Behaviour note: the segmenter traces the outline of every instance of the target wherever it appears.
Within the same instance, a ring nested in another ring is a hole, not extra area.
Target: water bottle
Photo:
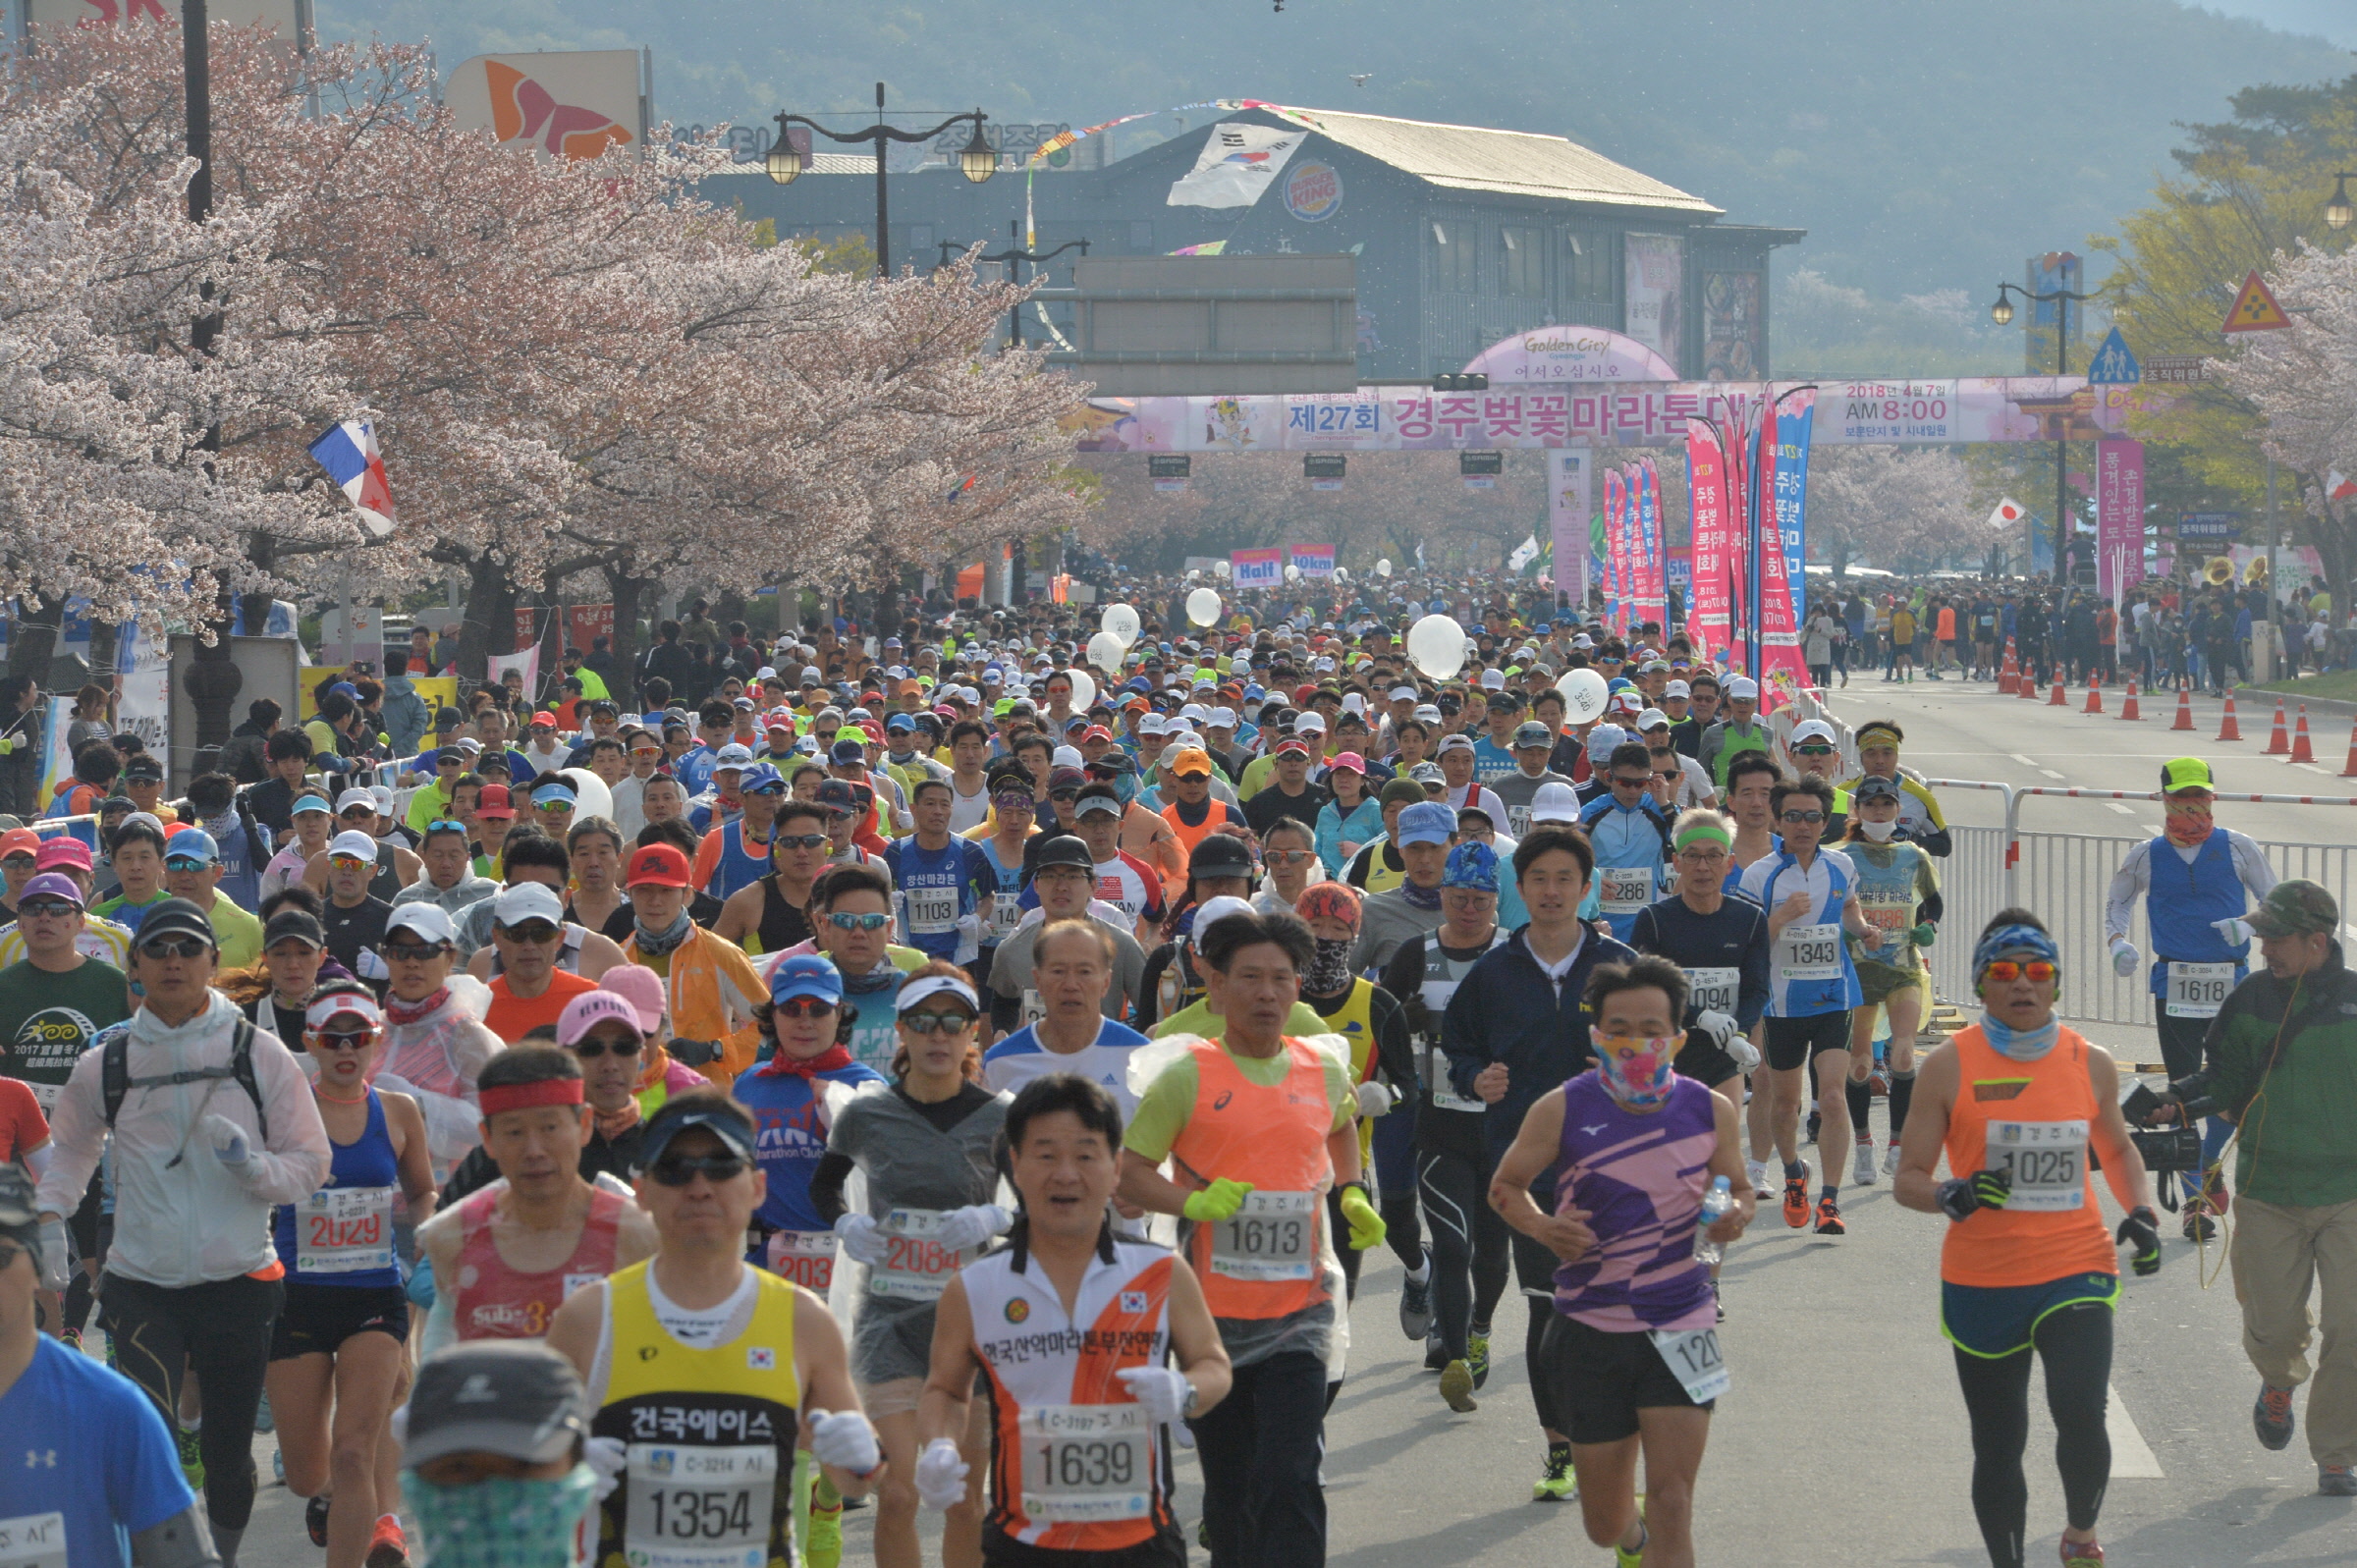
[[[1723,1175],[1715,1178],[1701,1205],[1693,1256],[1696,1262],[1711,1266],[1720,1265],[1723,1255],[1723,1244],[1708,1237],[1708,1228],[1734,1208],[1729,1179]]]

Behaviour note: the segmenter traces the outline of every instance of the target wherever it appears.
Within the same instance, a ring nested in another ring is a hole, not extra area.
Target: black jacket
[[[628,1183],[632,1176],[643,1138],[643,1118],[611,1140],[594,1128],[579,1157],[577,1170],[583,1181],[594,1181],[599,1174],[610,1174]],[[464,1158],[441,1192],[438,1208],[445,1210],[499,1178],[501,1172],[485,1149],[478,1145]]]

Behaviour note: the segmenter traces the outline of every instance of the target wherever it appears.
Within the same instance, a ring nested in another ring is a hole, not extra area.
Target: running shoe
[[[331,1497],[323,1493],[307,1499],[304,1514],[305,1531],[314,1545],[323,1548],[327,1545]]]
[[[1802,1174],[1785,1178],[1782,1206],[1783,1218],[1789,1227],[1799,1229],[1808,1222],[1809,1209],[1807,1175],[1805,1169]]]
[[[808,1538],[803,1558],[809,1568],[839,1568],[844,1552],[843,1520],[844,1502],[831,1484],[822,1477],[813,1484],[808,1520]]]
[[[1466,1364],[1472,1377],[1474,1390],[1482,1389],[1491,1369],[1491,1348],[1489,1332],[1476,1330],[1469,1334]]]
[[[1402,1278],[1398,1305],[1398,1320],[1403,1335],[1412,1340],[1426,1338],[1432,1325],[1432,1300],[1430,1264],[1427,1258],[1425,1279]]]
[[[1545,1472],[1533,1488],[1533,1500],[1572,1501],[1578,1497],[1577,1480],[1568,1443],[1550,1445]]]
[[[1873,1140],[1860,1138],[1855,1148],[1853,1158],[1853,1183],[1861,1185],[1872,1185],[1877,1180],[1878,1168]]]
[[[376,1524],[364,1562],[364,1568],[409,1568],[405,1538],[397,1516],[389,1514],[380,1518]]]
[[[2319,1465],[2319,1494],[2336,1496],[2357,1496],[2357,1468],[2345,1465]]]
[[[191,1488],[201,1493],[204,1486],[205,1468],[201,1453],[199,1432],[183,1427],[176,1427],[179,1459]]]
[[[2093,1541],[2077,1542],[2065,1541],[2060,1543],[2060,1562],[2065,1565],[2076,1564],[2102,1564],[2105,1560],[2105,1554],[2099,1542]]]
[[[1822,1197],[1816,1208],[1815,1233],[1822,1235],[1845,1235],[1845,1226],[1841,1218],[1836,1202],[1833,1197]]]
[[[1642,1568],[1644,1555],[1649,1543],[1649,1534],[1634,1550],[1615,1544],[1616,1568]]]
[[[1442,1397],[1452,1410],[1460,1413],[1469,1413],[1479,1408],[1472,1396],[1474,1386],[1471,1372],[1463,1360],[1451,1360],[1441,1374],[1439,1386]]]
[[[1891,1139],[1887,1144],[1882,1163],[1882,1170],[1885,1175],[1895,1176],[1901,1163],[1901,1148],[1897,1139]]]
[[[2206,1202],[2198,1196],[2185,1200],[2181,1229],[2185,1239],[2198,1243],[2207,1243],[2216,1237],[2219,1227],[2210,1216]]]
[[[258,1402],[254,1424],[254,1432],[262,1433],[269,1433],[275,1431],[275,1419],[266,1389]]]
[[[78,1354],[82,1354],[82,1330],[76,1328],[67,1328],[62,1331],[60,1338],[62,1346]]]
[[[2293,1405],[2294,1389],[2273,1387],[2263,1383],[2253,1408],[2253,1420],[2256,1435],[2265,1448],[2275,1451],[2283,1450],[2292,1439],[2296,1427]]]
[[[2224,1181],[2221,1162],[2212,1162],[2206,1165],[2201,1175],[2199,1194],[2209,1213],[2215,1216],[2222,1216],[2228,1211],[2229,1197]]]
[[[285,1482],[285,1462],[283,1448],[274,1447],[272,1453],[272,1464],[275,1483],[283,1486]]]
[[[1776,1196],[1776,1190],[1771,1180],[1767,1162],[1751,1161],[1747,1162],[1747,1171],[1757,1201],[1766,1201]]]
[[[1426,1338],[1426,1350],[1424,1370],[1437,1372],[1446,1367],[1450,1360],[1445,1342],[1437,1333],[1429,1333]]]

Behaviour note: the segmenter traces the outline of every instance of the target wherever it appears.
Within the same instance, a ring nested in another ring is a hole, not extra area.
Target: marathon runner
[[[814,934],[809,913],[811,884],[825,866],[828,840],[825,831],[826,813],[812,802],[789,799],[779,807],[771,828],[769,874],[730,894],[712,928],[715,936],[739,946],[747,955],[777,953],[810,941]]]
[[[1950,1219],[1942,1252],[1942,1322],[1954,1352],[1975,1456],[1971,1498],[1993,1568],[2024,1568],[2027,1487],[2022,1469],[2031,1351],[2042,1359],[2067,1518],[2059,1551],[2063,1564],[2103,1562],[2096,1527],[2112,1460],[2106,1412],[2119,1282],[2116,1250],[2092,1194],[2091,1151],[2123,1211],[2115,1241],[2131,1247],[2137,1275],[2157,1274],[2163,1261],[2147,1173],[2122,1117],[2117,1069],[2109,1054],[2058,1022],[2053,1010],[2061,980],[2056,945],[2034,913],[2013,907],[1996,914],[1975,945],[1972,970],[1984,1016],[1927,1054],[1906,1126],[1894,1196],[1905,1207]],[[1944,1153],[1951,1177],[1936,1175]]]
[[[1640,911],[1631,925],[1630,946],[1639,952],[1659,955],[1679,966],[1687,981],[1687,1008],[1680,1021],[1686,1039],[1672,1065],[1676,1071],[1722,1093],[1739,1107],[1746,1092],[1737,1080],[1755,1069],[1761,1059],[1747,1037],[1768,1009],[1771,948],[1767,917],[1757,904],[1726,893],[1727,869],[1731,862],[1732,829],[1727,818],[1705,807],[1681,812],[1673,828],[1675,892]],[[1750,1171],[1756,1188],[1760,1171]]]
[[[1878,1176],[1869,1121],[1876,1009],[1881,1007],[1889,1020],[1888,1069],[1889,1130],[1881,1173],[1894,1174],[1899,1163],[1902,1134],[1916,1079],[1915,1041],[1931,987],[1924,950],[1932,945],[1944,910],[1936,866],[1921,844],[1899,838],[1902,793],[1898,784],[1883,775],[1863,777],[1850,794],[1851,816],[1842,848],[1855,869],[1858,906],[1874,935],[1849,939],[1850,955],[1860,983],[1861,1004],[1852,1014],[1847,1108],[1856,1140],[1853,1182],[1870,1186]]]
[[[1952,840],[1935,795],[1928,786],[1899,768],[1899,749],[1904,733],[1893,721],[1878,719],[1859,727],[1854,737],[1863,777],[1880,777],[1891,780],[1900,789],[1899,837],[1916,843],[1928,853],[1945,858],[1952,851]]]
[[[1040,1014],[993,1045],[983,1056],[982,1082],[995,1093],[1014,1092],[1038,1076],[1053,1073],[1075,1073],[1102,1088],[1124,1112],[1134,1109],[1136,1095],[1127,1082],[1130,1054],[1148,1038],[1119,1021],[1109,1009],[1119,1003],[1115,980],[1124,960],[1126,936],[1100,920],[1067,914],[1027,928],[1021,935],[1031,973],[1026,995],[1036,998]]]
[[[1652,792],[1654,780],[1650,753],[1642,741],[1626,741],[1614,745],[1604,760],[1606,790],[1583,806],[1578,823],[1594,846],[1601,911],[1617,939],[1626,943],[1638,913],[1655,901],[1665,887],[1672,854],[1672,814]]]
[[[1559,1258],[1549,1318],[1529,1372],[1561,1411],[1579,1476],[1584,1526],[1592,1542],[1614,1546],[1619,1568],[1692,1568],[1692,1495],[1715,1403],[1730,1382],[1716,1331],[1715,1290],[1694,1250],[1699,1237],[1722,1246],[1740,1237],[1754,1213],[1750,1195],[1731,1189],[1744,1178],[1734,1105],[1672,1069],[1689,1004],[1684,974],[1670,960],[1649,956],[1594,968],[1583,987],[1594,1064],[1533,1102],[1492,1180],[1489,1200],[1518,1233]],[[1703,1225],[1703,1200],[1714,1179],[1730,1189],[1731,1210]],[[1542,1179],[1555,1187],[1551,1207],[1533,1201]],[[1641,1452],[1649,1498],[1640,1504],[1636,1475]]]

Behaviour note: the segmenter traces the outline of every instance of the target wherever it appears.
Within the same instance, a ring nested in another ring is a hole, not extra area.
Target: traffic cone
[[[2014,637],[2008,636],[1998,681],[1998,692],[2003,695],[2016,695],[2020,679]]]
[[[2295,731],[2288,760],[2292,763],[2314,763],[2314,756],[2304,702],[2299,708]]]
[[[2105,712],[2100,683],[2096,677],[2091,675],[2087,690],[2086,702],[2082,712],[2089,715],[2100,715]]]
[[[2351,740],[2346,764],[2341,778],[2357,778],[2357,721],[2353,721]]]
[[[2189,687],[2180,686],[2178,703],[2174,720],[2170,726],[2171,731],[2191,731],[2195,730],[2192,713]],[[2352,747],[2352,757],[2357,759],[2357,727],[2353,727]]]
[[[2048,705],[2067,708],[2067,699],[2063,675],[2058,666],[2056,672],[2051,694]]]
[[[2035,700],[2037,693],[2036,682],[2031,674],[2025,671],[2019,676],[2015,695],[2022,699]]]
[[[2140,721],[2141,716],[2138,699],[2138,688],[2136,680],[2131,676],[2127,683],[2119,718],[2126,721]]]
[[[2283,698],[2279,694],[2270,740],[2264,754],[2272,756],[2287,755],[2290,749],[2287,732]]]
[[[2238,727],[2233,692],[2229,686],[2224,696],[2224,705],[2220,730],[2217,738],[2220,741],[2239,741],[2241,737]]]

